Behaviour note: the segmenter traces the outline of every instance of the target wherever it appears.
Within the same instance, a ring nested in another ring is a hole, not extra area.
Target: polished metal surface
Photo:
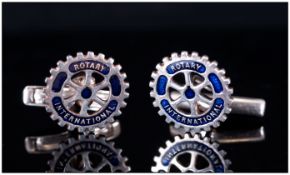
[[[173,125],[176,129],[180,128],[186,132],[193,134],[211,130],[220,126],[220,123],[226,120],[230,112],[240,114],[256,116],[260,117],[264,116],[265,108],[266,104],[265,100],[257,98],[241,97],[232,96],[233,90],[230,86],[231,80],[225,76],[225,69],[219,69],[217,62],[208,60],[210,59],[206,56],[200,56],[195,52],[189,53],[184,51],[179,54],[173,52],[170,57],[164,57],[161,63],[156,65],[156,70],[153,71],[151,75],[152,79],[149,84],[152,89],[149,95],[154,99],[153,106],[159,108],[158,114],[166,116],[166,122]]]
[[[231,106],[232,110],[232,113],[237,114],[241,114],[253,116],[262,117],[264,116],[266,106],[266,102],[264,99],[254,98],[244,97],[240,97],[234,96],[232,102]]]
[[[225,131],[219,132],[215,130],[214,131],[209,133],[203,132],[199,133],[204,137],[205,136],[207,136],[220,143],[234,143],[253,142],[259,142],[265,140],[266,136],[265,134],[265,130],[263,126],[254,129],[239,131]],[[169,130],[171,135],[174,136],[181,136],[183,137],[186,133],[182,128],[176,129],[175,127],[171,126],[170,125]]]
[[[53,135],[39,136],[30,136],[25,138],[25,148],[28,153],[34,154],[38,154],[49,153],[52,151],[59,149],[60,143],[66,140],[70,137],[70,133],[67,131],[62,133]],[[113,140],[114,139],[120,135],[121,131],[121,126],[119,121],[118,120],[114,122],[106,124],[106,125],[103,129],[97,128],[94,132],[96,138],[101,137],[105,137],[107,141]]]
[[[80,132],[87,133],[93,132],[97,129],[101,129],[108,123],[114,122],[114,117],[122,114],[120,108],[124,108],[126,105],[125,99],[129,97],[129,93],[126,91],[130,84],[125,81],[127,75],[121,71],[122,67],[114,64],[114,59],[105,57],[102,53],[96,55],[92,52],[88,52],[86,55],[80,52],[74,57],[68,55],[66,61],[57,61],[57,67],[50,70],[51,76],[45,79],[46,86],[26,86],[23,91],[23,103],[30,106],[36,106],[45,107],[46,111],[51,113],[51,118],[57,121],[59,126],[66,127],[71,131],[76,129]]]

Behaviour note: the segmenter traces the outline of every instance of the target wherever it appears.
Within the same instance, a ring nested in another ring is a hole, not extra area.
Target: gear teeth
[[[217,121],[213,123],[213,127],[214,127],[216,128],[220,126],[220,122],[218,121]]]
[[[151,167],[151,172],[157,173],[158,170],[157,167]]]
[[[56,74],[57,72],[58,71],[54,68],[53,68],[51,69],[50,70],[50,74]]]
[[[188,52],[186,51],[182,51],[181,53],[181,57],[188,57]]]
[[[169,147],[171,143],[168,139],[166,142],[166,146]]]
[[[105,59],[105,55],[101,53],[100,52],[97,56],[97,58],[104,60]]]
[[[234,92],[233,88],[228,88],[228,92],[231,94],[235,93]]]
[[[231,108],[226,108],[225,111],[226,114],[229,114],[231,112]]]
[[[84,132],[84,128],[82,127],[78,127],[78,132],[79,132],[83,133]]]
[[[119,109],[116,114],[118,116],[120,116],[122,113]]]
[[[48,83],[50,78],[48,77],[45,78],[45,83],[47,84]]]
[[[175,52],[171,54],[171,58],[178,58],[178,53]]]
[[[165,63],[169,61],[169,58],[168,57],[164,57],[162,60],[163,63]]]
[[[150,93],[151,98],[152,97],[156,96],[155,95],[155,94],[152,90]]]
[[[109,58],[108,60],[110,64],[114,64],[114,59],[113,58]]]
[[[207,137],[206,136],[203,140],[208,143],[210,142],[210,138]]]
[[[212,146],[216,149],[218,149],[219,145],[220,144],[218,144],[214,142],[213,144],[212,142]]]
[[[220,119],[220,121],[224,122],[227,118],[227,116],[226,115],[222,115]],[[226,114],[226,111],[225,112]]]
[[[62,67],[64,64],[64,62],[62,61],[58,61],[57,64],[57,66]]]
[[[70,125],[68,125],[67,129],[70,131],[72,131],[76,128],[74,126]]]
[[[228,166],[232,164],[232,162],[230,160],[226,159],[225,162]]]
[[[206,131],[210,131],[211,130],[210,126],[205,126],[207,127],[204,127],[205,132]]]
[[[155,101],[154,100],[153,105],[154,107],[158,107],[158,103]]]
[[[225,84],[229,85],[231,82],[232,81],[228,78],[227,78],[225,79],[224,80]]]
[[[70,55],[69,54],[66,58],[67,61],[72,61],[74,58]]]
[[[160,71],[162,68],[161,64],[157,64],[156,67],[156,69]]]
[[[209,57],[205,55],[201,57],[201,60],[206,62],[209,61]]]
[[[167,117],[165,121],[168,123],[171,123],[171,120],[168,118]]]
[[[155,71],[153,73],[152,71],[151,77],[154,79],[158,78],[157,77],[157,75]]]
[[[127,105],[127,103],[123,101],[122,103],[121,101],[121,107],[126,107]]]
[[[179,124],[175,123],[175,128],[179,129],[181,126]]]
[[[225,157],[227,153],[223,150],[220,150],[219,153],[222,154],[220,155],[224,157],[224,155]]]
[[[154,82],[152,81],[149,82],[149,87],[153,88],[154,86]]]
[[[58,119],[57,116],[56,116],[52,114],[51,117],[52,120],[57,120]],[[49,112],[48,110],[47,112]]]
[[[161,153],[163,153],[165,149],[161,147],[158,149],[159,153],[163,154]]]
[[[121,71],[122,67],[119,63],[118,65],[116,65],[117,70]]]
[[[198,57],[198,53],[196,52],[192,52],[191,55],[191,57]]]
[[[84,54],[81,52],[77,52],[77,57],[80,58],[84,58]]]
[[[129,88],[130,86],[130,84],[126,82],[124,84],[125,89]]]
[[[163,111],[161,110],[159,110],[158,113],[160,116],[163,115]]]
[[[191,138],[189,134],[187,133],[184,134],[184,139],[190,139]]]
[[[122,73],[122,76],[123,80],[127,78],[127,74],[126,73]]]
[[[215,61],[211,62],[211,64],[212,67],[217,67],[218,65],[219,64]]]
[[[190,130],[191,135],[195,135],[196,133],[196,131],[192,129],[193,130]]]
[[[199,139],[198,134],[191,134],[193,135],[193,139]]]
[[[124,94],[124,98],[128,98],[129,97],[129,93],[125,92]]]
[[[95,56],[94,52],[90,51],[88,51],[87,54],[88,58],[94,58]]]
[[[219,70],[219,71],[222,76],[224,76],[226,72],[224,71],[226,70],[223,69]]]
[[[156,162],[158,162],[158,157],[156,156],[152,159]]]
[[[59,126],[64,127],[65,125],[65,123],[60,120],[59,119],[58,124]]]
[[[179,137],[178,135],[174,137],[174,140],[177,141],[181,140],[180,135]]]

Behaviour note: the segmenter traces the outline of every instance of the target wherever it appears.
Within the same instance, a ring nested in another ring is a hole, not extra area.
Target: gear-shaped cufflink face
[[[156,66],[157,70],[152,73],[153,80],[149,84],[152,89],[150,96],[154,98],[153,106],[160,108],[159,113],[161,115],[165,115],[168,123],[173,122],[176,128],[182,127],[186,132],[190,131],[194,134],[203,130],[208,131],[213,127],[218,127],[220,123],[218,122],[226,120],[226,114],[230,112],[231,96],[233,90],[229,88],[230,80],[225,77],[225,71],[217,68],[217,62],[210,62],[206,56],[199,57],[197,53],[188,54],[187,52],[183,52],[179,55],[174,53],[169,57],[165,57],[162,62]]]
[[[216,173],[229,171],[227,167],[231,164],[230,160],[224,159],[226,152],[222,150],[218,150],[218,144],[213,142],[207,137],[202,138],[196,134],[193,138],[186,133],[183,139],[176,135],[174,142],[166,141],[166,148],[160,148],[159,151],[160,155],[158,157],[154,157],[155,167],[154,165],[151,169],[152,172],[194,172],[201,173],[214,172]]]
[[[112,58],[106,59],[103,54],[94,55],[94,52],[89,52],[85,55],[79,52],[76,57],[68,56],[66,62],[59,61],[56,68],[51,70],[51,76],[45,80],[47,84],[45,91],[46,96],[45,103],[47,104],[46,108],[48,112],[52,112],[51,118],[54,120],[58,120],[58,124],[61,126],[67,125],[68,129],[72,130],[76,128],[81,132],[91,131],[97,127],[103,127],[108,122],[112,122],[114,121],[113,117],[121,114],[120,108],[126,106],[124,99],[130,95],[125,91],[129,86],[129,84],[125,82],[126,74],[120,72],[122,66],[113,64],[114,60]]]
[[[114,148],[114,142],[108,142],[103,138],[97,139],[92,135],[87,136],[83,136],[78,140],[71,138],[66,142],[61,144],[59,150],[52,153],[54,159],[48,162],[51,172],[77,172],[81,173],[88,172],[126,172],[130,171],[130,167],[126,165],[127,158],[121,156],[121,150]]]

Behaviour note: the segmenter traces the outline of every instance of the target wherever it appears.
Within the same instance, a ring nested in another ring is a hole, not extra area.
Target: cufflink
[[[166,57],[156,66],[156,70],[151,73],[152,80],[149,85],[151,88],[150,96],[154,99],[153,106],[159,108],[158,114],[166,116],[166,122],[173,123],[174,127],[181,129],[192,134],[198,133],[202,131],[209,131],[220,126],[220,123],[225,121],[229,112],[248,115],[259,116],[263,116],[264,114],[266,101],[262,99],[243,97],[232,96],[233,90],[230,86],[230,79],[225,76],[225,69],[219,69],[216,61],[209,61],[208,56],[199,56],[195,51],[188,55],[188,52],[181,52],[181,54],[173,53],[170,57]]]
[[[57,61],[57,67],[50,69],[51,76],[45,79],[46,86],[26,86],[23,91],[23,101],[25,105],[34,106],[45,107],[47,112],[51,113],[51,119],[58,121],[58,126],[65,127],[71,131],[76,129],[80,132],[86,132],[84,133],[94,132],[95,129],[104,127],[108,123],[112,123],[115,121],[114,117],[122,114],[120,109],[126,106],[125,99],[128,98],[129,94],[126,90],[130,85],[125,81],[126,77],[125,73],[121,72],[121,65],[114,65],[114,60],[111,58],[107,58],[102,54],[95,55],[92,51],[85,54],[79,52],[76,56],[67,56],[66,61]]]

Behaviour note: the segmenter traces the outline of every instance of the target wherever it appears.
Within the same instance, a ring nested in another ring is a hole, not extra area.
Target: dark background
[[[287,43],[288,34],[287,3],[72,3],[3,3],[3,146],[3,172],[43,172],[47,169],[46,162],[50,157],[49,155],[28,155],[24,148],[24,140],[26,136],[57,133],[64,130],[51,120],[48,113],[42,108],[24,106],[22,102],[22,90],[27,85],[44,85],[44,80],[49,74],[50,67],[55,67],[58,60],[63,59],[69,54],[75,54],[79,51],[85,52],[89,51],[100,52],[113,57],[117,63],[121,64],[128,77],[130,84],[128,106],[122,110],[123,114],[119,118],[121,122],[123,131],[120,137],[116,141],[116,146],[123,149],[123,154],[129,158],[129,164],[134,172],[149,172],[153,162],[153,156],[157,154],[158,148],[164,144],[170,137],[164,116],[158,116],[157,109],[153,107],[149,92],[149,86],[150,76],[156,65],[164,56],[168,56],[173,52],[179,52],[183,50],[198,52],[202,55],[207,54],[211,60],[217,60],[220,68],[225,68],[237,95],[264,98],[267,102],[266,115],[262,120],[251,119],[251,117],[230,115],[227,121],[222,125],[221,129],[239,129],[264,125],[266,132],[266,138],[265,142],[227,145],[221,147],[228,152],[227,156],[232,162],[230,169],[236,172],[287,172],[288,139],[287,114]]]

